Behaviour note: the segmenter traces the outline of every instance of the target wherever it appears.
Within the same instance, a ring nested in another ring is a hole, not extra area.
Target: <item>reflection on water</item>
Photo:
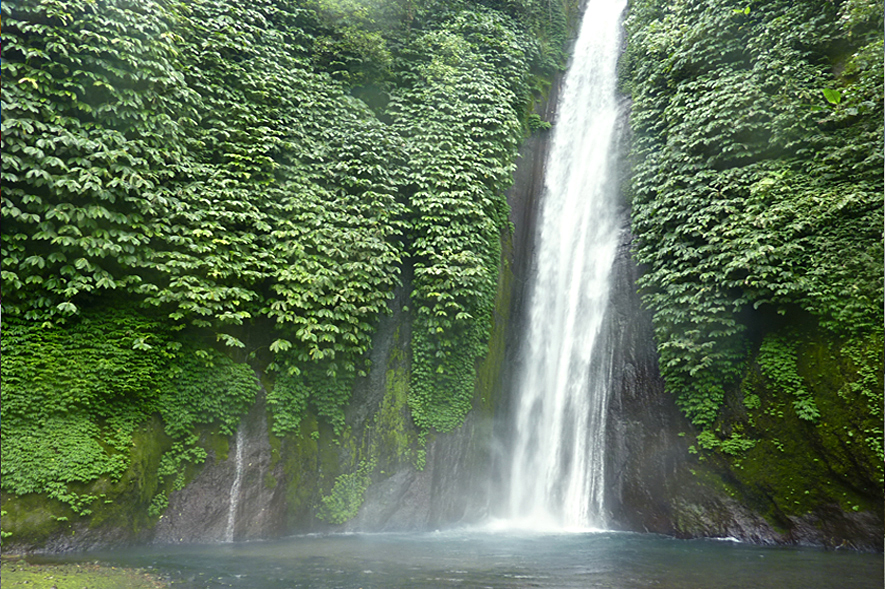
[[[547,589],[715,589],[881,589],[883,585],[883,555],[788,548],[764,548],[723,541],[705,540],[683,541],[651,535],[609,532],[566,534],[497,533],[485,531],[453,531],[421,534],[369,534],[296,537],[270,542],[154,547],[80,555],[79,560],[100,560],[117,566],[152,567],[174,579],[173,586],[182,588],[319,589],[428,589],[432,588]]]

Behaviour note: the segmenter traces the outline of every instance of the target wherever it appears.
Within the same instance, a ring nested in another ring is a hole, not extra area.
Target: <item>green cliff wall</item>
[[[544,1],[506,3],[226,1],[197,2],[90,0],[63,3],[32,0],[3,4],[4,76],[16,82],[3,85],[3,495],[4,548],[63,550],[134,541],[220,538],[238,427],[244,428],[261,486],[253,490],[290,530],[339,525],[355,517],[371,483],[408,478],[424,511],[445,466],[442,435],[457,439],[459,457],[473,456],[471,410],[489,412],[503,352],[502,317],[506,317],[508,212],[505,196],[521,141],[542,123],[529,115],[552,74],[564,65],[567,5]],[[198,501],[217,504],[202,524],[193,506]],[[259,531],[236,528],[235,537],[254,537]],[[442,508],[435,520],[458,517]],[[412,515],[400,525],[422,525]]]
[[[753,2],[668,3],[633,0],[626,22],[628,41],[621,72],[623,88],[632,97],[632,218],[643,303],[651,312],[664,386],[690,423],[672,420],[674,445],[692,454],[681,473],[657,491],[673,517],[662,531],[687,535],[728,535],[769,542],[807,542],[881,549],[883,467],[882,410],[883,400],[882,311],[883,111],[881,3],[852,0],[832,3],[763,1]]]

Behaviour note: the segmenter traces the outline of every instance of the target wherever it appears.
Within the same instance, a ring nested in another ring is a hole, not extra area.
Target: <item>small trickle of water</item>
[[[240,490],[242,481],[243,471],[245,436],[245,425],[241,422],[237,431],[235,443],[235,475],[230,489],[228,518],[224,541],[233,543],[236,520],[240,497]]]
[[[618,244],[617,192],[611,174],[614,133],[619,115],[616,91],[616,70],[620,41],[620,17],[627,0],[589,0],[571,66],[565,80],[545,176],[528,330],[524,340],[523,369],[518,379],[510,485],[510,521],[537,529],[573,529],[604,528],[605,521],[603,505],[605,416],[607,412],[612,351],[603,346],[601,334],[609,296],[609,277]]]

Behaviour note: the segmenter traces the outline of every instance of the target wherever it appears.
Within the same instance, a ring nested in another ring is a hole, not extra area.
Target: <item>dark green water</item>
[[[97,560],[119,566],[150,567],[173,578],[173,587],[276,589],[300,588],[381,589],[482,588],[499,589],[543,588],[608,589],[815,589],[883,589],[883,555],[795,548],[765,548],[724,541],[703,540],[683,541],[651,535],[620,533],[526,534],[454,531],[422,534],[373,534],[296,537],[270,542],[152,547],[81,555],[80,560]]]

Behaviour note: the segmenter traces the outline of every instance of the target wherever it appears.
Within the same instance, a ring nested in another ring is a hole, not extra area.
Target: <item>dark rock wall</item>
[[[665,488],[668,481],[679,469],[687,453],[687,444],[675,434],[689,427],[664,391],[663,382],[659,374],[650,318],[641,307],[635,284],[637,270],[630,256],[631,235],[625,219],[614,268],[610,306],[609,334],[615,349],[608,429],[607,490],[607,504],[611,509],[610,519],[615,526],[627,529],[668,532],[668,495]]]
[[[152,540],[157,543],[178,543],[215,542],[227,540],[228,524],[231,507],[233,482],[236,477],[237,435],[230,438],[227,456],[218,456],[218,450],[210,450],[205,465],[186,487],[170,494],[168,507],[154,528]],[[250,540],[281,535],[285,530],[285,502],[284,487],[277,484],[283,474],[280,462],[274,463],[268,433],[265,405],[262,397],[244,418],[240,426],[243,430],[242,468],[240,485],[235,502],[233,540]]]
[[[836,504],[820,504],[801,515],[786,515],[778,511],[777,488],[747,482],[743,469],[715,455],[691,453],[689,449],[697,433],[675,406],[659,374],[650,317],[642,307],[634,285],[639,272],[630,256],[631,235],[625,219],[615,265],[608,336],[615,344],[613,391],[610,404],[608,431],[607,490],[610,524],[615,529],[661,533],[682,538],[703,537],[729,537],[752,543],[810,545],[882,551],[882,516],[874,510],[851,512]],[[796,455],[795,460],[796,483],[811,486],[821,481],[801,481],[804,457]]]

